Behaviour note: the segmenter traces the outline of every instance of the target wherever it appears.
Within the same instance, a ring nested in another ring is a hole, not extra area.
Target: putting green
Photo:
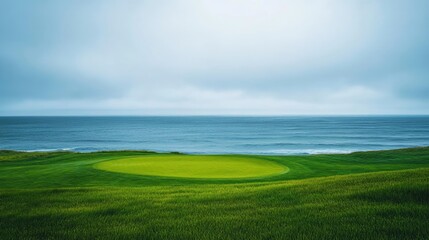
[[[285,166],[271,161],[258,159],[249,157],[231,156],[209,156],[187,155],[162,155],[158,156],[147,156],[127,158],[102,162],[95,165],[95,168],[108,171],[132,174],[171,177],[213,179],[249,178],[269,176],[281,174],[287,172],[288,168]]]

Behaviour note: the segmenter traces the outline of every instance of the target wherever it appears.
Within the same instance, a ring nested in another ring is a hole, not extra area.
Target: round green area
[[[289,169],[285,166],[271,161],[258,159],[249,157],[229,156],[212,156],[190,155],[161,155],[159,156],[147,156],[127,158],[102,162],[95,165],[95,168],[108,171],[123,173],[142,175],[187,178],[214,179],[252,178],[270,176],[286,173]]]

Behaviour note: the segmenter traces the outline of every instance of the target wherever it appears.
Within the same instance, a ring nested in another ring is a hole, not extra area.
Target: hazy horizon
[[[348,117],[352,118],[355,117],[412,117],[425,117],[429,116],[429,114],[322,114],[318,115],[312,114],[303,114],[297,115],[293,114],[285,115],[229,115],[222,114],[204,115],[193,114],[193,115],[189,114],[185,115],[171,115],[173,114],[165,115],[127,115],[123,114],[113,115],[82,115],[77,114],[63,115],[45,115],[39,114],[41,115],[0,115],[0,117],[23,117],[21,118],[30,117],[221,117],[219,118],[225,117],[229,117],[234,118],[232,117],[243,118],[271,118],[280,117],[278,118],[299,117],[343,117],[347,118]]]
[[[266,116],[429,115],[429,1],[421,0],[342,1],[338,0],[236,1],[112,1],[55,1],[31,2],[19,0],[0,2],[0,116]]]

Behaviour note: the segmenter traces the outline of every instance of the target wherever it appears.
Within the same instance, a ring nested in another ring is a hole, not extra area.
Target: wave
[[[147,149],[128,149],[126,150],[141,151],[151,151],[160,153],[179,152],[186,154],[240,154],[263,155],[275,155],[294,156],[305,155],[328,154],[346,154],[363,151],[383,150],[398,149],[396,148],[388,148],[366,149],[336,149],[330,148],[332,149],[271,149],[269,150],[237,151],[176,151],[172,150],[168,151],[161,150]],[[86,153],[90,152],[109,151],[122,151],[123,149],[94,148],[89,148],[76,147],[74,148],[37,149],[23,150],[17,150],[15,151],[30,152],[54,152],[65,151]],[[414,147],[419,147],[417,146],[411,146]]]
[[[345,154],[353,152],[357,150],[350,150],[330,149],[310,149],[300,150],[302,149],[296,150],[288,150],[280,149],[278,150],[272,150],[266,151],[267,153],[265,154],[273,154],[292,155],[305,155],[324,154]]]
[[[293,142],[295,143],[287,142],[277,142],[275,143],[253,143],[239,144],[236,146],[243,147],[255,147],[253,148],[262,147],[296,147],[303,146],[332,147],[345,147],[358,146],[362,148],[363,147],[394,147],[401,148],[399,147],[403,147],[407,146],[403,144],[379,143],[363,143],[355,142],[333,143],[303,143]]]
[[[76,151],[76,148],[47,148],[45,149],[32,149],[18,150],[16,151],[27,152],[49,152],[66,151]]]
[[[255,154],[268,155],[272,154],[289,155],[301,155],[324,154],[342,154],[354,152],[351,150],[329,149],[298,149],[294,150],[282,149],[275,149],[273,150],[251,151],[221,151],[223,152],[217,151],[179,151],[181,152],[191,154]],[[92,148],[90,147],[74,147],[72,148],[48,148],[32,149],[18,150],[16,151],[29,152],[55,152],[62,151],[81,152],[85,152],[110,151],[121,151],[118,149]],[[171,152],[169,151],[155,151],[162,153],[167,152]],[[136,150],[147,150],[147,149],[133,149]]]
[[[189,152],[185,151],[182,153],[193,154],[241,154],[262,155],[304,155],[327,154],[346,154],[358,151],[362,151],[360,150],[352,150],[330,149],[298,149],[294,150],[282,149],[274,149],[274,150],[252,151],[222,151],[224,152],[216,151],[193,151]]]

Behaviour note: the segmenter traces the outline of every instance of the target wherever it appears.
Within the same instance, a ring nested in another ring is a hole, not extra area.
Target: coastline
[[[0,151],[20,152],[33,153],[46,153],[59,152],[82,153],[105,153],[128,152],[153,153],[160,154],[176,154],[199,155],[250,155],[273,156],[294,156],[317,155],[324,155],[328,154],[330,155],[335,154],[342,155],[363,152],[374,152],[387,151],[402,150],[411,149],[428,148],[429,144],[425,146],[417,146],[398,148],[381,149],[369,150],[345,151],[337,150],[297,150],[296,153],[283,153],[277,154],[274,152],[268,153],[270,152],[191,152],[169,151],[158,151],[143,149],[128,149],[106,150],[81,151],[77,151],[72,148],[52,149],[44,149],[26,150],[4,149],[0,149]]]

